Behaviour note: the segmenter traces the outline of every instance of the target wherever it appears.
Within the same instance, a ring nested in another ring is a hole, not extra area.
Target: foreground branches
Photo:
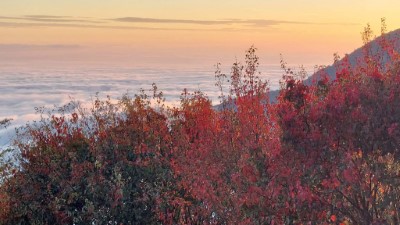
[[[132,98],[125,96],[118,102],[95,100],[92,110],[84,110],[79,105],[63,108],[37,123],[26,126],[16,142],[18,163],[8,167],[0,187],[0,219],[2,224],[306,224],[400,224],[400,179],[399,175],[400,167],[400,74],[398,57],[392,47],[382,38],[387,55],[370,54],[368,48],[357,65],[351,65],[347,58],[336,62],[336,80],[331,80],[325,75],[316,78],[314,84],[308,86],[283,64],[285,72],[281,91],[275,104],[269,104],[268,85],[258,77],[258,58],[253,47],[248,51],[244,65],[235,62],[229,77],[218,70],[216,76],[222,102],[220,110],[214,110],[210,100],[201,92],[183,92],[180,106],[173,108],[164,107],[162,94],[153,86],[153,99],[144,91]],[[230,92],[224,95],[224,81],[228,79]]]

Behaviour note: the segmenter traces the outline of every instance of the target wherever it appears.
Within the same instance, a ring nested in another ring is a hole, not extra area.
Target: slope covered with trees
[[[229,77],[219,71],[216,72],[217,85],[222,92],[224,81],[229,80],[230,92],[220,94],[223,102],[219,111],[214,110],[210,100],[201,92],[183,92],[180,106],[172,108],[164,106],[163,94],[154,86],[150,97],[144,91],[133,97],[125,96],[116,104],[109,100],[96,100],[90,110],[73,104],[50,113],[37,123],[26,126],[17,139],[15,153],[19,163],[2,167],[2,182],[0,188],[0,224],[400,224],[400,162],[400,59],[390,42],[381,37],[389,54],[370,54],[369,33],[365,32],[366,45],[362,60],[354,66],[345,58],[336,64],[336,80],[330,80],[328,75],[321,74],[316,82],[306,85],[292,70],[285,68],[281,90],[275,104],[269,103],[269,85],[258,77],[258,59],[254,48],[249,48],[243,64],[234,63]]]

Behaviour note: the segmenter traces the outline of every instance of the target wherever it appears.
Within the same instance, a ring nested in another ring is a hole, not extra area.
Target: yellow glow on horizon
[[[34,2],[25,0],[2,3],[0,10],[0,45],[20,44],[31,45],[75,45],[106,49],[112,52],[120,51],[123,56],[133,49],[150,55],[168,57],[168,54],[183,55],[203,55],[203,57],[212,57],[215,52],[223,51],[229,54],[243,51],[253,44],[263,52],[275,55],[281,53],[294,55],[300,59],[302,54],[314,55],[315,59],[330,57],[334,52],[349,53],[362,44],[360,33],[366,24],[370,23],[376,34],[380,33],[380,17],[386,17],[388,31],[400,28],[400,2],[392,0],[383,0],[379,2],[372,0],[361,0],[347,1],[343,0],[327,1],[303,0],[304,1],[286,0],[271,2],[255,0],[244,1],[234,0],[227,2],[206,0],[194,2],[179,0],[142,2],[131,0],[119,0],[113,1],[97,0],[77,1],[79,0],[61,1],[39,0]],[[26,19],[30,15],[55,16],[64,16],[69,22],[36,21]],[[160,21],[146,22],[124,22],[112,20],[124,17],[153,18]],[[239,23],[230,22],[224,23],[220,21],[243,21]],[[202,20],[211,24],[201,24]]]

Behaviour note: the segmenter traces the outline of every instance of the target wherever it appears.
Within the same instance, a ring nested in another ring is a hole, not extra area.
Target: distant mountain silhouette
[[[332,80],[336,79],[336,68],[338,64],[341,64],[344,58],[337,62],[318,71],[304,81],[305,84],[310,85],[321,77],[321,74],[325,74],[328,75],[329,79]],[[378,55],[382,57],[382,61],[380,63],[384,64],[388,63],[389,57],[387,52],[382,47],[380,43],[382,40],[382,36],[380,36],[368,43],[370,46],[369,51],[370,55]],[[386,34],[385,36],[387,43],[392,44],[396,52],[400,53],[400,29],[398,29],[393,31]],[[351,53],[347,55],[349,63],[353,67],[360,61],[364,58],[364,45]],[[274,90],[270,92],[270,101],[275,102],[277,97],[279,94],[279,90]]]
[[[314,82],[318,81],[322,74],[328,75],[330,81],[336,79],[336,70],[337,66],[343,63],[344,58],[343,58],[335,63],[320,70],[315,73],[308,78],[303,81],[306,85],[310,85]],[[369,47],[369,55],[381,56],[381,61],[382,65],[387,64],[389,59],[388,53],[382,47],[380,43],[382,40],[382,36],[379,36],[367,44]],[[353,68],[363,60],[364,54],[365,45],[346,55],[348,60],[350,64]],[[400,53],[400,29],[398,29],[385,34],[386,41],[394,46],[394,50],[398,53]],[[269,94],[270,102],[275,102],[279,94],[280,90],[271,90]],[[214,109],[219,110],[222,108],[222,104],[214,105]],[[228,102],[224,107],[231,107]]]

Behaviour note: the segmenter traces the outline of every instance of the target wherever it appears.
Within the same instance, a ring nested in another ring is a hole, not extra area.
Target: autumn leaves
[[[216,224],[348,224],[399,223],[400,182],[399,175],[400,165],[398,161],[400,138],[400,76],[399,63],[391,46],[385,44],[385,49],[391,52],[390,64],[383,64],[379,55],[366,55],[363,62],[351,66],[346,59],[336,62],[338,79],[329,81],[326,77],[320,77],[313,85],[307,86],[291,72],[285,74],[281,91],[275,104],[269,103],[267,83],[258,77],[258,58],[253,47],[247,52],[244,65],[235,62],[229,77],[229,93],[224,93],[223,80],[228,77],[219,71],[216,75],[223,103],[219,110],[214,110],[210,100],[201,92],[183,93],[180,106],[171,108],[163,106],[163,98],[154,85],[153,100],[143,92],[132,98],[125,96],[118,102],[96,100],[90,111],[76,105],[70,110],[57,112],[33,125],[28,125],[16,143],[19,151],[19,163],[2,171],[5,179],[1,186],[0,217],[3,224]]]

